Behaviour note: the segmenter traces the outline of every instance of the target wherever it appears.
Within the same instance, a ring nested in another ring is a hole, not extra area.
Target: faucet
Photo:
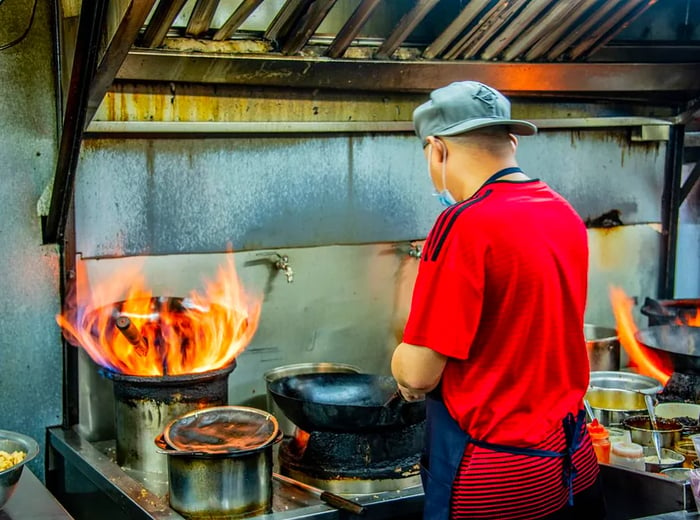
[[[287,255],[282,255],[278,253],[274,253],[272,260],[274,263],[275,268],[284,273],[286,277],[288,284],[293,282],[294,273],[290,264],[289,263],[289,259]]]

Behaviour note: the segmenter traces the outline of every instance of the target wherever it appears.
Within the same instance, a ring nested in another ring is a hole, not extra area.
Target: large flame
[[[128,375],[143,376],[178,375],[206,372],[228,366],[250,342],[257,328],[261,307],[260,298],[248,296],[236,274],[232,253],[228,254],[224,265],[219,267],[216,278],[212,281],[206,281],[203,294],[193,290],[186,298],[155,297],[147,287],[141,269],[128,267],[101,283],[90,286],[84,267],[77,270],[76,284],[71,289],[68,301],[73,301],[56,318],[69,342],[83,347],[97,364],[116,372]],[[114,326],[118,317],[128,317],[140,342],[131,341]],[[117,301],[122,294],[128,294],[122,302]]]
[[[635,335],[638,330],[632,314],[633,302],[620,287],[610,286],[610,295],[612,308],[617,324],[617,330],[620,343],[629,356],[630,364],[638,369],[641,374],[653,377],[665,385],[673,372],[673,368],[669,358],[664,359],[661,353],[653,353],[637,341]]]

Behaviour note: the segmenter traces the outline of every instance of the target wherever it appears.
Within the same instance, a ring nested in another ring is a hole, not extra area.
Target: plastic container
[[[597,419],[593,419],[591,423],[587,424],[588,433],[591,439],[592,443],[598,462],[606,463],[610,463],[610,458],[611,444],[609,438],[608,430],[599,423]]]
[[[629,431],[622,428],[616,427],[608,427],[608,434],[611,445],[620,442],[631,442],[631,436]]]
[[[641,445],[630,442],[619,442],[612,445],[610,455],[610,463],[614,465],[621,466],[641,471],[645,471],[645,462],[643,449]]]

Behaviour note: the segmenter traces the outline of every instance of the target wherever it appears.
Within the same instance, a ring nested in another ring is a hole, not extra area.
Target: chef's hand
[[[421,400],[425,398],[425,393],[418,392],[410,389],[399,384],[398,387],[399,391],[404,399],[409,402]]]

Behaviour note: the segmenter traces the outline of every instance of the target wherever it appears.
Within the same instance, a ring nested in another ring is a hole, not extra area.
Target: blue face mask
[[[436,191],[433,194],[433,196],[437,197],[440,204],[446,207],[449,207],[456,204],[456,200],[447,188],[446,183],[446,149],[443,154],[442,169],[442,182],[443,188],[440,192]],[[428,161],[429,165],[429,175],[430,173],[430,161],[432,154],[432,144],[430,144],[429,147]]]

